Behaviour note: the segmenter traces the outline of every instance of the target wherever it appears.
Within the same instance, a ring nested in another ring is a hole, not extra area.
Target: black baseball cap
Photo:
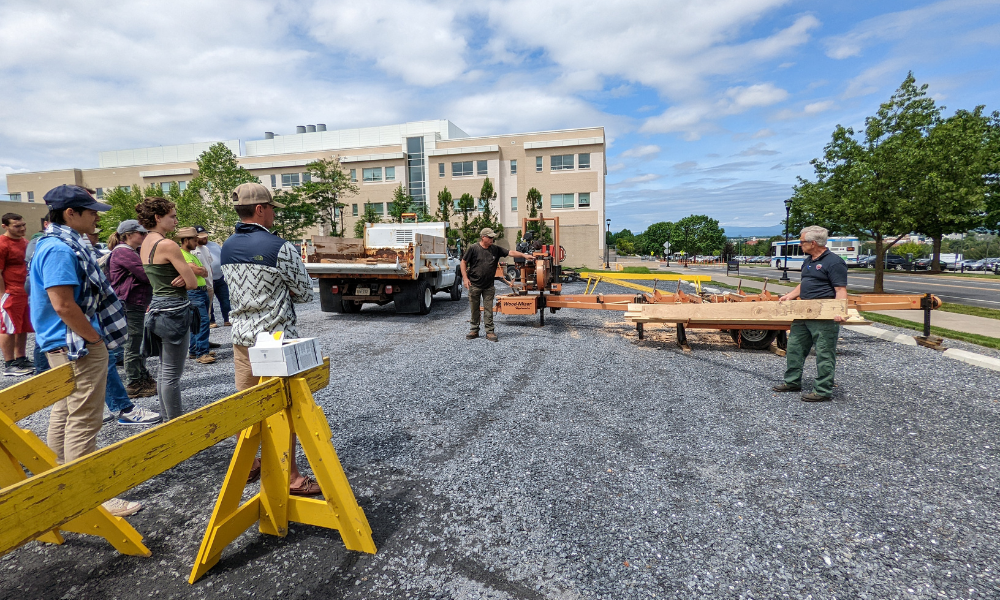
[[[199,235],[199,236],[203,234],[207,235],[207,231],[206,228],[200,225],[196,225],[194,228],[195,230]]]
[[[62,210],[68,208],[73,208],[90,209],[98,211],[107,211],[112,208],[110,205],[98,202],[94,198],[85,188],[74,185],[61,185],[47,192],[44,196],[44,201],[50,210]]]

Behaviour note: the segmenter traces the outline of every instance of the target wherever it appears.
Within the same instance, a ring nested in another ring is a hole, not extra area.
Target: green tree
[[[446,186],[437,195],[438,208],[435,214],[435,220],[446,223],[446,236],[448,245],[454,247],[461,234],[460,230],[451,226],[452,209],[454,204],[453,196]]]
[[[543,222],[538,221],[532,222],[528,221],[527,230],[533,232],[533,239],[540,240],[544,244],[554,244],[552,229]],[[536,188],[532,187],[527,192],[525,204],[528,210],[528,218],[538,218],[539,212],[542,206],[542,195]]]
[[[469,216],[475,208],[476,199],[470,193],[463,193],[459,200],[458,208],[462,215],[461,236],[461,240],[466,247],[478,240],[478,231],[474,231],[473,225],[470,221]]]
[[[472,226],[477,233],[485,228],[491,228],[497,235],[496,239],[502,239],[504,235],[504,228],[502,223],[494,212],[493,207],[497,194],[488,176],[483,183],[478,200],[478,205],[481,212],[474,220]]]
[[[106,242],[111,233],[115,232],[118,226],[122,221],[137,218],[135,208],[145,197],[162,196],[161,188],[151,183],[144,189],[137,185],[113,188],[107,191],[101,201],[112,206],[110,210],[101,213],[99,227],[101,231],[98,235],[100,240]]]
[[[360,191],[357,184],[351,182],[349,176],[341,167],[339,157],[315,160],[305,166],[310,180],[304,183],[298,188],[300,196],[315,205],[316,209],[313,214],[314,222],[306,224],[305,228],[317,224],[334,236],[344,236],[344,215],[343,210],[346,205],[343,201],[347,197],[355,195]],[[299,207],[289,217],[290,221],[309,219],[310,215]]]
[[[362,214],[354,226],[354,237],[360,239],[364,237],[365,226],[367,222],[374,224],[382,222],[382,219],[371,203],[366,202],[364,205],[364,209]]]
[[[413,202],[413,198],[406,194],[406,193],[401,183],[393,192],[393,199],[388,208],[388,212],[393,222],[401,223],[403,214],[411,212],[411,206]]]
[[[319,206],[309,198],[306,192],[300,186],[284,190],[277,190],[274,195],[275,200],[285,206],[275,209],[275,220],[271,232],[286,240],[299,240],[305,231],[316,224],[321,219],[317,214],[320,210]]]
[[[672,233],[671,252],[684,252],[688,255],[711,255],[721,252],[724,247],[726,240],[724,230],[719,227],[719,222],[704,215],[692,215],[679,220],[674,224]]]
[[[199,174],[190,182],[183,194],[199,194],[207,205],[204,225],[208,230],[210,236],[218,241],[224,240],[233,230],[238,219],[233,206],[231,195],[237,186],[251,182],[260,183],[259,179],[238,164],[237,156],[224,144],[220,142],[213,145],[198,157],[197,162]]]
[[[916,190],[908,211],[913,217],[915,224],[914,230],[930,237],[933,241],[933,260],[930,270],[938,270],[943,235],[969,231],[983,223],[989,189],[988,177],[992,169],[996,169],[996,158],[991,147],[991,118],[983,114],[984,106],[979,106],[972,112],[960,110],[953,116],[936,123],[922,141],[915,167]]]
[[[673,223],[669,222],[657,222],[649,226],[643,234],[648,247],[646,251],[651,251],[658,255],[662,255],[664,251],[663,243],[670,242],[673,232]]]
[[[939,116],[939,110],[926,92],[927,85],[918,87],[911,72],[889,100],[881,105],[875,116],[866,118],[864,134],[856,140],[854,130],[838,125],[824,151],[823,157],[812,161],[817,179],[816,183],[802,182],[795,189],[793,197],[794,224],[823,224],[834,233],[866,236],[874,240],[876,252],[874,287],[875,294],[884,291],[884,256],[901,237],[914,229],[915,223],[910,208],[917,191],[916,171],[924,138]]]

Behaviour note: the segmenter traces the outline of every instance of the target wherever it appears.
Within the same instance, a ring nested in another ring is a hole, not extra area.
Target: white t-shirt
[[[214,280],[213,273],[214,273],[213,266],[213,262],[211,254],[207,247],[199,245],[192,253],[201,261],[203,267],[207,270],[207,274],[205,277],[206,282],[209,286],[213,285],[210,283]]]

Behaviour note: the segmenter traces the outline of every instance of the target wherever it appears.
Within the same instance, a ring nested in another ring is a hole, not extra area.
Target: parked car
[[[861,268],[870,268],[874,266],[875,256],[873,255],[858,256],[857,266]]]
[[[959,268],[965,271],[980,271],[984,270],[984,261],[982,260],[967,259],[960,263]]]
[[[885,261],[885,270],[895,270],[899,271],[906,270],[912,270],[912,264],[905,258],[899,255],[887,254]]]
[[[913,266],[914,270],[930,270],[933,262],[932,256],[927,258],[921,258],[913,262]]]

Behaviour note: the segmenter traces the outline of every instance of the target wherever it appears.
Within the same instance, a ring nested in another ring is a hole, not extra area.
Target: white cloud
[[[739,114],[753,108],[768,106],[787,99],[789,92],[770,83],[765,83],[748,86],[729,87],[714,104],[706,102],[672,106],[661,114],[646,120],[640,128],[641,133],[662,133],[683,132],[688,141],[698,140],[704,133],[719,129],[709,119],[713,116],[722,116]]]
[[[743,112],[751,108],[768,106],[784,100],[788,97],[788,92],[769,83],[742,87],[730,87],[726,92],[729,103],[725,110],[731,114]]]
[[[769,212],[764,214],[761,216],[766,217],[775,216],[776,213],[774,212]]]
[[[607,189],[619,189],[627,187],[631,187],[642,184],[651,182],[660,179],[662,175],[656,174],[643,174],[637,176],[631,177],[617,183],[609,185]]]
[[[345,0],[325,0],[315,2],[308,11],[308,30],[315,39],[328,46],[351,53],[373,62],[383,71],[413,85],[430,87],[455,80],[466,70],[464,55],[468,45],[457,24],[455,10],[446,5],[418,0],[367,0],[363,2],[349,2]],[[501,40],[491,49],[503,59],[508,57]]]
[[[625,168],[626,165],[623,163],[614,163],[616,164],[609,165],[607,169],[609,173],[611,173],[619,171]]]
[[[821,101],[808,104],[803,108],[803,112],[808,115],[817,114],[834,108],[835,102],[831,100],[824,101]]]
[[[768,128],[764,128],[755,132],[752,136],[752,138],[757,139],[766,138],[774,136],[775,132]]]
[[[738,153],[736,156],[742,156],[746,157],[751,156],[767,156],[779,154],[780,152],[773,150],[766,149],[766,143],[760,142],[749,147]]]
[[[662,149],[656,145],[643,145],[641,146],[637,146],[623,152],[621,156],[632,158],[642,158],[658,154]]]

